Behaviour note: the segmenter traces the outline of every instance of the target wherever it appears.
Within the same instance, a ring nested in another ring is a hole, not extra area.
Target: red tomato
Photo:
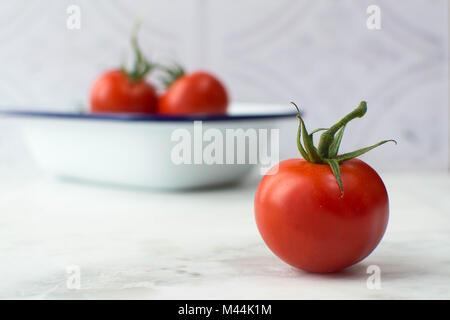
[[[225,88],[219,80],[211,74],[204,72],[195,72],[181,77],[172,84],[160,99],[158,107],[158,113],[175,115],[190,114],[222,114],[226,113],[228,102],[228,96]]]
[[[102,75],[94,84],[91,91],[90,99],[92,112],[115,112],[138,113],[152,113],[156,111],[157,103],[157,96],[154,87],[143,79],[133,83],[126,74],[120,70],[113,70]]]
[[[343,197],[330,167],[326,164],[314,164],[301,159],[291,159],[280,163],[277,172],[273,170],[264,176],[257,190],[255,200],[255,215],[258,228],[266,244],[276,255],[290,265],[307,271],[324,273],[337,271],[357,263],[370,254],[381,240],[388,223],[388,196],[382,180],[372,168],[361,160],[353,159],[342,162],[340,168],[344,193]]]

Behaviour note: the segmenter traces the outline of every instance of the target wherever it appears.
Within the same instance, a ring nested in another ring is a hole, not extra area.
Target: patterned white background
[[[43,1],[5,0],[0,3],[0,103],[2,107],[21,107],[64,110],[85,107],[90,86],[99,72],[116,66],[131,54],[129,50],[129,35],[133,24],[140,16],[144,21],[140,34],[141,47],[152,57],[167,61],[178,60],[192,70],[200,68],[210,69],[224,79],[235,101],[286,103],[291,100],[297,101],[304,109],[310,127],[325,126],[353,108],[364,98],[369,104],[369,111],[364,119],[358,120],[348,127],[343,147],[348,150],[393,137],[399,140],[399,146],[387,146],[364,157],[374,166],[381,169],[428,170],[448,169],[449,159],[448,48],[448,0],[403,0],[393,1],[339,0],[245,0],[237,1],[215,0],[140,0],[136,1],[114,0],[47,0]],[[0,138],[0,171],[32,164],[17,132],[6,124],[2,124]],[[284,157],[298,156],[294,142],[295,121],[283,126],[282,152]],[[382,29],[377,32],[366,28],[366,9],[372,3],[381,7]],[[81,6],[81,30],[66,29],[67,8],[71,3]]]

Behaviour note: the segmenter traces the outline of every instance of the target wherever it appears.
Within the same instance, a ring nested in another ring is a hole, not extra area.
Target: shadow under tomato
[[[317,273],[306,271],[292,267],[295,273],[299,276],[305,276],[305,275],[319,278],[336,279],[359,279],[363,277],[367,277],[366,269],[367,271],[367,265],[361,263],[359,263],[344,269],[336,272],[324,273]]]
[[[354,265],[337,272],[329,273],[314,273],[298,269],[291,267],[298,276],[306,276],[304,275],[315,277],[318,279],[345,279],[352,280],[361,279],[366,280],[374,273],[368,268],[371,266],[375,266],[379,267],[382,281],[391,281],[411,279],[421,276],[425,276],[430,273],[425,265],[424,267],[419,263],[412,263],[410,262],[417,258],[411,255],[401,254],[392,255],[379,252],[377,255],[378,262],[371,259],[371,261],[364,260]]]

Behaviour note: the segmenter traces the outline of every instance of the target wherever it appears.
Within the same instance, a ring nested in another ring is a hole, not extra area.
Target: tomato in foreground
[[[186,75],[182,75],[170,85],[159,101],[158,112],[162,114],[173,115],[200,114],[226,114],[228,103],[228,97],[227,92],[223,84],[214,76],[206,72],[200,71]]]
[[[297,137],[297,146],[304,159],[292,159],[283,161],[269,171],[260,182],[255,197],[255,216],[258,229],[267,246],[281,259],[292,266],[311,272],[326,273],[339,271],[364,259],[374,250],[382,238],[387,226],[389,213],[388,195],[382,180],[373,168],[355,157],[391,140],[386,140],[369,147],[341,155],[337,154],[346,124],[354,118],[363,116],[368,108],[363,101],[358,108],[330,128],[317,130],[312,133],[324,130],[317,149],[312,143],[312,134],[308,133],[301,117]],[[303,145],[300,139],[303,135]]]
[[[118,70],[114,70],[106,72],[98,78],[91,89],[90,98],[91,112],[113,112],[136,113],[152,113],[156,112],[158,100],[155,88],[145,79],[154,66],[147,61],[143,55],[138,45],[137,38],[137,27],[132,38],[132,44],[135,55],[135,62],[134,67],[130,72],[124,68]]]
[[[255,204],[256,222],[263,239],[272,251],[285,262],[295,267],[313,272],[334,272],[354,264],[368,256],[378,244],[384,234],[388,220],[388,197],[383,182],[374,170],[362,161],[357,159],[349,160],[341,164],[342,181],[345,188],[345,196],[341,197],[339,188],[328,165],[310,163],[302,159],[290,159],[280,163],[277,174],[271,175],[270,171],[263,179],[256,193]]]

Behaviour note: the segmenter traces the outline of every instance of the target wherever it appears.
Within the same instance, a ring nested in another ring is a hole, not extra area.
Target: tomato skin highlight
[[[387,191],[380,177],[369,165],[358,159],[345,160],[340,165],[344,191],[343,197],[329,165],[311,163],[301,159],[289,159],[281,162],[278,166],[273,168],[264,176],[259,185],[255,197],[255,212],[256,224],[263,239],[274,254],[290,265],[305,271],[323,273],[335,272],[350,266],[364,259],[374,250],[384,235],[388,222],[389,208]]]
[[[135,82],[131,82],[125,73],[120,70],[114,70],[105,73],[98,78],[94,84],[91,90],[90,100],[92,112],[113,112],[136,113],[155,113],[158,101],[155,89],[151,84],[144,80]]]
[[[195,114],[225,114],[228,106],[228,95],[226,90],[222,83],[214,76],[206,72],[199,71],[183,76],[174,82],[160,98],[158,106],[158,112],[162,114],[172,115]]]

